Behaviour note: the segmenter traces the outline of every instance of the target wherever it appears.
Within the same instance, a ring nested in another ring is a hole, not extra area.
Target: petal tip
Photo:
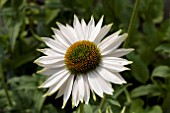
[[[37,51],[42,52],[44,50],[40,49],[36,49]]]
[[[38,59],[37,59],[33,61],[33,63],[38,64]]]
[[[41,97],[45,97],[44,98],[48,96],[48,94],[46,93]]]
[[[62,107],[62,109],[64,109],[67,102],[68,101],[64,101]]]
[[[110,27],[110,29],[113,25],[113,23],[111,23],[107,25],[109,26],[107,27]]]

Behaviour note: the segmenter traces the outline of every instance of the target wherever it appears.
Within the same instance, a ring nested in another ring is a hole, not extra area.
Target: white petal
[[[45,55],[52,56],[63,56],[64,58],[64,54],[62,54],[54,50],[49,48],[44,48],[46,49],[36,49],[39,51],[45,54]]]
[[[101,18],[94,29],[93,30],[89,39],[89,40],[93,42],[96,38],[99,33],[103,22],[103,18],[104,16],[101,17]]]
[[[52,37],[53,37],[55,42],[60,46],[63,48],[65,49],[63,50],[67,50],[68,46],[67,48],[67,45],[66,45],[61,42],[60,42],[59,38],[55,37],[58,35],[52,35]]]
[[[83,39],[86,40],[86,36],[84,35],[87,35],[87,31],[86,24],[83,18],[81,21],[81,22],[83,34]]]
[[[48,38],[42,38],[43,40],[46,44],[48,46],[54,50],[62,54],[65,54],[66,50],[63,48],[61,48],[63,47],[57,44],[59,43],[55,43],[57,42],[52,39]]]
[[[91,16],[91,20],[89,22],[87,26],[86,33],[85,40],[89,40],[90,37],[93,30],[94,30],[95,26],[95,22],[93,16]]]
[[[40,57],[34,61],[34,63],[38,63],[47,64],[51,64],[59,62],[63,60],[64,59],[63,56],[43,56],[41,57]]]
[[[84,100],[86,104],[88,104],[90,97],[90,90],[88,81],[87,76],[88,75],[84,75],[83,77],[85,90],[84,96]]]
[[[108,56],[117,57],[121,57],[128,54],[129,53],[135,50],[131,48],[127,49],[121,48],[122,49],[117,49],[113,51],[108,54],[102,56]]]
[[[104,92],[107,94],[113,95],[112,94],[113,90],[111,85],[108,81],[104,81],[106,80],[102,78],[97,71],[93,71],[94,73],[97,77],[95,77],[99,80],[97,81],[101,84],[99,84],[101,88],[103,91]]]
[[[66,103],[67,103],[68,98],[69,99],[72,89],[74,77],[74,75],[70,75],[69,79],[68,79],[67,83],[64,94],[63,101],[64,101],[63,104],[62,108],[64,108]]]
[[[87,74],[87,75],[90,87],[95,93],[101,97],[103,97],[103,91],[101,87],[100,86],[100,81],[97,80],[99,80],[97,75],[95,75],[97,74],[92,72],[92,71],[88,73]]]
[[[78,85],[77,83],[78,87],[78,89],[80,101],[83,102],[84,94],[84,89],[85,91],[84,84],[84,83],[82,75],[78,75],[77,78],[78,83],[77,81]]]
[[[77,108],[77,104],[78,105],[80,100],[78,100],[78,94],[79,96],[78,92],[79,94],[78,89],[78,87],[77,78],[74,82],[73,86],[72,97],[73,106],[76,106]]]
[[[77,41],[75,35],[74,37],[74,33],[73,35],[72,33],[68,28],[61,24],[62,23],[57,22],[57,24],[61,32],[67,39],[67,41],[68,39],[71,44],[72,44]]]
[[[114,38],[112,37],[113,38],[109,41],[111,42],[105,43],[106,44],[100,47],[100,48],[102,55],[104,55],[108,54],[120,46],[120,44],[124,41],[127,36],[127,34],[125,33],[122,35],[118,36]]]
[[[79,42],[79,38],[78,38],[76,33],[74,29],[74,28],[67,24],[66,25],[66,26],[72,34],[77,42],[78,40]]]
[[[74,15],[74,19],[73,23],[74,29],[76,33],[79,40],[84,40],[84,39],[83,36],[84,38],[82,28],[80,23],[76,15]]]
[[[53,33],[54,31],[55,37],[54,38],[58,40],[64,45],[67,47],[70,47],[71,44],[61,32],[60,30],[53,28],[52,27]]]
[[[100,66],[106,69],[110,70],[114,72],[121,72],[127,70],[129,70],[129,68],[123,67],[125,66],[111,64],[101,62],[101,64],[99,64]]]
[[[66,86],[64,83],[59,89],[59,90],[55,98],[56,99],[60,97],[64,94],[66,87]],[[68,81],[64,82],[66,83]]]
[[[132,63],[132,61],[128,61],[128,60],[122,58],[112,57],[102,57],[102,61],[104,65],[106,63],[107,64],[120,66],[127,65]]]
[[[107,44],[114,41],[114,40],[118,38],[118,35],[123,31],[121,30],[118,31],[108,36],[98,44],[98,46],[100,49],[104,49]]]
[[[66,67],[61,67],[59,68],[44,68],[41,70],[37,71],[37,73],[50,76],[59,71],[64,69]]]
[[[64,94],[64,100],[67,101],[69,99],[72,89],[74,77],[74,75],[71,75],[67,82],[67,84]]]
[[[65,69],[63,70],[59,70],[61,71],[57,72],[46,80],[41,86],[38,87],[43,88],[51,87],[51,86],[59,83],[63,78],[67,77],[66,74],[67,76],[69,72]]]
[[[99,66],[96,70],[97,70],[97,71],[100,75],[101,77],[107,81],[117,84],[122,84],[127,82],[117,73],[114,73],[107,70]]]
[[[58,79],[57,83],[51,87],[50,88],[46,94],[47,95],[49,95],[47,96],[51,95],[57,91],[65,82],[69,77],[70,75],[70,73],[68,72],[64,75],[63,76],[60,80]]]
[[[40,66],[47,68],[57,68],[65,66],[65,62],[64,59],[65,58],[61,59],[54,63],[50,64],[46,63],[47,64],[38,62],[35,61],[35,63],[39,65]]]
[[[96,44],[99,44],[100,42],[107,33],[108,33],[112,26],[112,24],[109,24],[109,25],[102,27],[99,33],[93,42]]]

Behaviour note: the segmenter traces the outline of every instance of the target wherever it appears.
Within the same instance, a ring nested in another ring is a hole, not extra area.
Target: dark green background
[[[104,15],[104,24],[115,23],[109,33],[110,34],[119,29],[123,29],[123,33],[127,31],[135,0],[0,0],[0,113],[63,113],[80,112],[77,108],[72,109],[71,104],[71,98],[68,102],[65,109],[61,110],[62,102],[62,98],[56,99],[55,101],[55,95],[47,98],[42,98],[42,96],[46,91],[46,89],[40,89],[36,88],[47,78],[45,76],[36,74],[36,70],[42,69],[32,62],[41,55],[36,49],[46,47],[39,37],[53,35],[51,27],[57,27],[55,23],[58,21],[64,24],[67,23],[72,24],[74,13],[80,18],[84,18],[88,22],[92,14],[97,22],[101,16]],[[170,33],[170,21],[169,17],[170,7],[170,0],[141,0],[134,27],[128,46],[128,48],[133,48],[136,50],[125,57],[133,62],[133,64],[129,66],[132,70],[121,73],[127,82],[127,84],[122,86],[112,84],[115,91],[113,96],[107,96],[105,103],[101,110],[104,113],[119,113],[124,105],[126,108],[125,113],[170,113]],[[85,110],[85,113],[96,113],[101,99],[97,97],[97,102],[90,98],[90,104],[84,106]],[[12,102],[12,107],[8,102],[4,89],[7,85],[9,96]]]

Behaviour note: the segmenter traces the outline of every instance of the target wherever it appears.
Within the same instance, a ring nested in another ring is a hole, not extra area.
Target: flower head
[[[57,98],[63,95],[63,108],[71,95],[72,95],[72,102],[74,106],[78,106],[79,102],[83,102],[83,101],[87,104],[89,101],[90,95],[90,91],[91,91],[101,97],[103,97],[103,93],[112,95],[113,89],[110,83],[119,84],[127,83],[126,82],[119,73],[129,68],[123,67],[133,62],[127,60],[119,57],[127,54],[134,49],[128,49],[120,48],[122,49],[117,49],[125,39],[127,36],[126,32],[120,36],[121,30],[118,31],[104,38],[111,28],[112,24],[106,25],[102,27],[103,15],[97,24],[95,25],[93,16],[87,25],[83,18],[80,23],[76,15],[74,18],[73,27],[69,25],[64,25],[57,23],[59,29],[52,28],[54,33],[53,38],[42,38],[45,43],[49,48],[41,49],[38,50],[42,52],[46,55],[37,59],[35,62],[36,63],[44,68],[38,72],[50,77],[39,87],[44,88],[50,88],[45,95],[46,96],[52,95],[53,93],[57,92]]]

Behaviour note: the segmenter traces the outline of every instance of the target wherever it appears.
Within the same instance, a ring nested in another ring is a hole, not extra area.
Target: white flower
[[[54,36],[53,34],[53,39],[49,38],[42,38],[45,43],[50,48],[40,49],[38,50],[42,52],[47,56],[42,56],[34,62],[43,67],[45,67],[38,72],[50,77],[39,87],[42,88],[50,88],[44,96],[48,96],[58,91],[56,98],[57,98],[63,95],[63,108],[71,95],[72,95],[72,100],[73,106],[78,106],[79,102],[84,102],[88,104],[90,96],[90,90],[93,94],[95,93],[102,98],[104,93],[107,94],[112,95],[113,91],[111,83],[118,84],[122,84],[127,82],[118,73],[129,69],[123,66],[132,63],[132,62],[122,58],[118,58],[134,50],[132,49],[128,49],[120,48],[122,49],[117,49],[126,38],[127,34],[118,35],[122,32],[120,30],[104,38],[111,28],[112,24],[106,25],[102,27],[103,15],[97,24],[95,25],[93,16],[87,25],[83,18],[80,23],[77,17],[74,16],[73,28],[68,24],[65,26],[57,22],[59,29],[53,28]]]

